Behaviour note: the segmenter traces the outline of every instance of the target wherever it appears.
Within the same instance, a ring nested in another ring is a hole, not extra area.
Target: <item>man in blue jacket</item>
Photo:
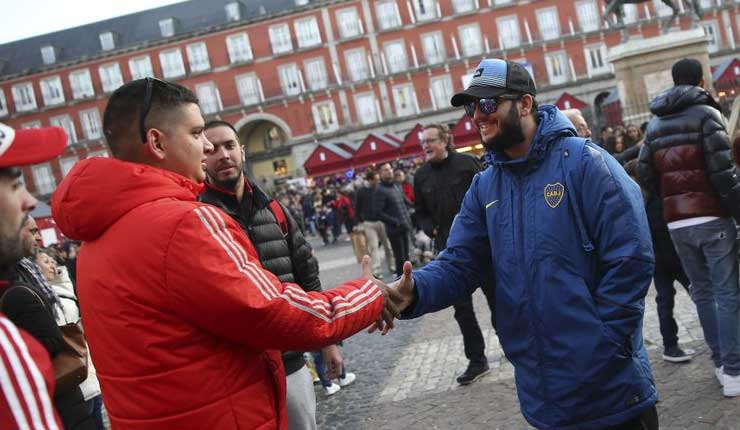
[[[467,90],[452,97],[452,106],[463,106],[477,125],[490,167],[475,177],[454,222],[445,249],[437,260],[412,273],[410,263],[405,264],[403,277],[395,282],[389,312],[404,311],[403,318],[413,318],[448,307],[480,286],[495,289],[497,333],[508,360],[514,365],[517,389],[523,416],[538,429],[577,430],[603,430],[658,429],[657,394],[642,337],[644,298],[650,285],[654,266],[652,244],[640,190],[611,156],[588,140],[576,137],[574,126],[553,106],[537,107],[535,84],[525,68],[514,62],[487,58],[478,66]]]

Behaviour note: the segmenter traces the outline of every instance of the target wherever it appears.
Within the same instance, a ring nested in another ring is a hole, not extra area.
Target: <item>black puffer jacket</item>
[[[413,228],[409,212],[405,201],[403,192],[391,182],[385,183],[381,181],[375,188],[372,201],[373,209],[375,216],[384,223],[387,233],[392,235],[402,231],[409,231]]]
[[[685,219],[707,216],[726,217],[730,215],[740,220],[740,182],[733,159],[724,120],[719,110],[719,106],[709,93],[701,87],[683,85],[674,87],[658,95],[651,103],[650,109],[657,116],[651,120],[646,131],[645,141],[640,153],[637,171],[638,180],[648,193],[659,193],[663,199],[664,218],[668,223]]]
[[[482,169],[477,159],[468,155],[449,151],[448,157],[438,163],[426,163],[417,170],[414,179],[414,186],[416,217],[421,227],[428,236],[435,239],[436,250],[440,251],[445,248],[450,229],[454,218],[459,211],[464,197],[475,175]],[[436,237],[432,234],[435,229],[437,232]]]
[[[207,185],[206,190],[199,198],[200,201],[217,206],[238,222],[248,235],[258,254],[263,267],[274,274],[283,282],[296,283],[306,291],[321,291],[318,262],[313,255],[311,247],[288,210],[283,208],[290,229],[285,236],[269,206],[271,199],[265,192],[247,181],[247,187],[241,204],[237,199],[235,194]],[[283,359],[287,375],[300,369],[305,364],[302,352],[283,352]]]

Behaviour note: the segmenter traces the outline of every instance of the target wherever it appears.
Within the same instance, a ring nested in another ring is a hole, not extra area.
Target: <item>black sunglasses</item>
[[[145,126],[145,121],[148,114],[151,109],[153,93],[154,91],[154,84],[159,83],[166,86],[167,82],[161,80],[153,77],[146,77],[146,86],[144,102],[143,108],[141,111],[139,123],[140,132],[142,143],[147,143],[147,135],[146,137],[147,130]]]
[[[484,98],[467,102],[463,105],[466,113],[468,116],[473,117],[476,110],[476,106],[480,109],[481,113],[488,115],[496,112],[500,102],[496,100],[517,100],[522,97],[519,95],[503,95],[493,98]]]

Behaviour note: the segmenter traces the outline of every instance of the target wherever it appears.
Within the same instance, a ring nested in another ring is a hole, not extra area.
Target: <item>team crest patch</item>
[[[547,184],[544,190],[544,195],[546,203],[552,208],[556,208],[561,202],[565,191],[565,187],[559,183],[553,184]]]

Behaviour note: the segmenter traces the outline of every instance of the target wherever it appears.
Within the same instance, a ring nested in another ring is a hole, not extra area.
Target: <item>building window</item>
[[[296,5],[299,6],[303,6],[308,4],[309,2],[309,0],[295,0]]]
[[[238,93],[241,103],[246,106],[258,103],[262,100],[258,79],[255,74],[238,75],[235,79]]]
[[[211,82],[200,84],[195,86],[196,93],[202,113],[207,115],[218,112],[223,109],[219,91],[214,82]]]
[[[443,62],[446,57],[446,52],[444,44],[444,40],[441,32],[436,32],[421,34],[421,38],[423,49],[427,64],[435,64]]]
[[[89,110],[80,111],[79,115],[84,135],[87,140],[92,140],[101,138],[103,136],[101,122],[99,113],[97,109],[91,109]]]
[[[41,79],[40,82],[41,91],[45,106],[51,106],[61,104],[65,102],[65,98],[60,76],[53,76],[47,78]]]
[[[634,23],[639,19],[639,12],[638,8],[636,4],[623,4],[623,10],[624,16],[623,20],[625,24],[629,24]]]
[[[4,91],[0,88],[0,117],[5,116],[9,113],[7,102]]]
[[[99,74],[104,92],[112,92],[123,84],[123,80],[119,64],[117,63],[112,63],[108,64],[102,65],[99,68]]]
[[[77,142],[77,137],[75,128],[74,123],[70,115],[62,115],[50,118],[50,124],[53,126],[57,126],[63,128],[68,140],[68,144],[71,144]]]
[[[304,48],[319,45],[322,43],[319,29],[317,21],[315,17],[309,17],[309,18],[298,20],[294,22],[294,27],[299,48]]]
[[[513,1],[511,0],[494,0],[493,2],[496,6],[509,4]]]
[[[506,49],[518,47],[521,43],[520,30],[517,15],[509,15],[511,16],[502,17],[497,19],[497,27],[499,35],[499,43],[502,49]]]
[[[331,101],[325,101],[327,102],[313,103],[312,109],[316,130],[318,133],[322,133],[336,131],[338,128],[338,121],[334,103]]]
[[[483,54],[483,47],[479,25],[477,23],[458,27],[458,29],[462,50],[462,55],[466,57]]]
[[[711,8],[716,4],[713,2],[717,0],[699,0],[700,5],[703,11]]]
[[[225,5],[225,9],[227,21],[239,21],[241,18],[241,10],[239,2],[232,2]]]
[[[133,81],[135,80],[154,76],[151,61],[149,56],[143,56],[139,57],[136,57],[129,60],[129,66]]]
[[[568,61],[564,52],[556,52],[545,56],[547,72],[550,84],[553,85],[561,84],[567,81],[568,69]]]
[[[661,0],[653,0],[653,9],[657,15],[663,17],[672,15],[672,9],[668,6],[664,4]]]
[[[168,79],[180,77],[185,75],[185,69],[180,49],[175,49],[171,50],[160,52],[159,56],[164,78]]]
[[[353,7],[337,11],[336,15],[340,37],[344,39],[354,37],[362,34],[363,32],[362,26],[356,8]]]
[[[210,63],[207,48],[205,42],[201,42],[188,45],[186,48],[191,72],[201,72],[210,69]]]
[[[101,50],[108,51],[115,49],[115,41],[114,34],[111,31],[105,32],[99,34],[99,38],[101,46]]]
[[[28,122],[22,124],[20,128],[26,129],[41,128],[42,124],[40,120],[36,120]]]
[[[288,24],[273,25],[269,29],[269,36],[273,53],[275,55],[291,51],[293,49],[290,32]]]
[[[241,33],[237,34],[231,35],[226,38],[227,48],[231,64],[248,61],[253,59],[250,43],[248,36],[246,33]]]
[[[400,85],[394,86],[392,90],[396,114],[398,116],[406,116],[418,113],[417,112],[417,102],[413,84],[404,84]]]
[[[476,8],[474,0],[453,0],[453,8],[455,13],[459,14],[472,11]]]
[[[719,33],[718,26],[716,22],[703,22],[702,25],[705,33],[709,38],[708,49],[709,53],[713,53],[719,51],[720,47],[719,38]]]
[[[384,43],[384,50],[389,73],[396,73],[408,70],[408,62],[406,54],[405,45],[403,40],[397,40],[395,41]]]
[[[301,89],[299,73],[297,65],[295,63],[291,63],[277,67],[282,89],[284,95],[295,95],[300,93]]]
[[[71,72],[69,76],[70,85],[72,90],[73,99],[81,99],[95,96],[90,73],[88,69],[83,69],[75,72]]]
[[[589,77],[609,73],[611,72],[609,64],[606,60],[606,56],[607,52],[606,45],[602,43],[603,44],[589,46],[585,47],[584,52]]]
[[[308,88],[313,91],[325,88],[328,86],[328,78],[324,60],[321,56],[317,58],[309,59],[304,62],[304,67]]]
[[[367,56],[364,48],[359,48],[357,49],[349,50],[345,52],[345,60],[350,80],[354,82],[365,80],[369,77],[369,73]]]
[[[436,77],[430,79],[430,91],[435,109],[442,109],[450,107],[450,101],[453,95],[453,89],[451,77],[447,75],[445,76]]]
[[[175,22],[174,18],[167,18],[159,21],[159,25],[160,31],[162,37],[170,37],[174,36],[175,32]]]
[[[540,34],[542,40],[548,40],[557,39],[560,35],[560,26],[557,8],[553,7],[552,8],[540,9],[536,12],[537,21]]]
[[[48,162],[39,165],[31,166],[37,193],[39,195],[48,195],[52,193],[56,186],[56,182],[51,167]]]
[[[15,104],[16,111],[23,112],[35,110],[37,107],[34,90],[32,84],[33,83],[23,83],[12,86],[12,93]]]
[[[415,16],[417,21],[427,21],[437,17],[437,5],[436,0],[415,0],[413,1]]]
[[[355,97],[356,114],[359,122],[363,125],[377,123],[380,119],[378,109],[377,101],[373,93],[364,93],[362,94],[357,94]]]
[[[57,54],[55,46],[45,46],[41,48],[41,53],[43,64],[48,65],[54,64],[57,59]]]
[[[380,29],[385,30],[401,26],[401,20],[398,5],[396,0],[384,0],[376,3],[376,11]]]
[[[70,157],[64,158],[60,160],[60,166],[62,173],[62,177],[66,176],[76,163],[79,159],[75,156]]]
[[[579,24],[582,32],[588,32],[595,31],[599,29],[600,16],[597,9],[596,3],[592,0],[584,1],[576,3],[576,11]]]

